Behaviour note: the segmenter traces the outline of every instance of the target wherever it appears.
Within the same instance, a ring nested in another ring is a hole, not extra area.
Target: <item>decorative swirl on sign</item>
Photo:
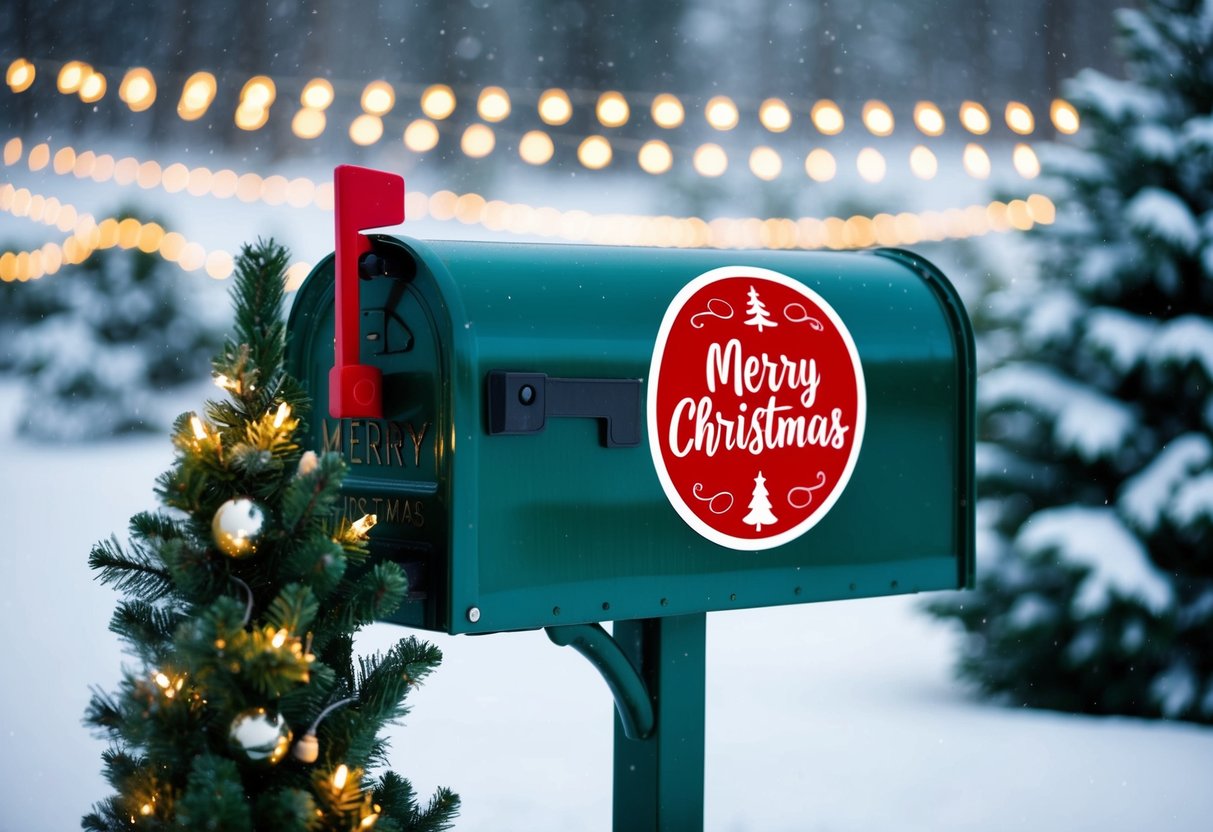
[[[822,323],[816,318],[809,315],[806,308],[802,303],[794,302],[785,306],[783,313],[787,321],[793,323],[808,323],[813,330],[820,332],[824,329]],[[799,311],[799,317],[793,317],[793,310]]]
[[[696,483],[693,487],[693,494],[696,499],[708,503],[708,509],[714,514],[720,515],[728,512],[732,507],[734,500],[733,496],[730,492],[724,491],[718,493],[710,497],[704,497],[700,495],[703,490],[703,483]],[[715,507],[717,503],[722,498],[727,498],[727,504],[724,508],[719,510]]]
[[[811,505],[813,498],[813,493],[824,486],[826,481],[826,475],[820,470],[817,475],[818,480],[816,486],[806,487],[795,487],[789,490],[786,498],[789,505],[795,509],[804,509]],[[799,492],[804,492],[805,496],[802,502],[797,502],[795,496]]]
[[[706,311],[698,313],[690,318],[691,328],[700,329],[706,324],[701,323],[697,323],[697,319],[705,316],[717,318],[723,320],[728,320],[732,318],[734,314],[734,310],[728,302],[718,298],[712,298],[707,303]],[[726,315],[717,310],[721,307],[728,311]],[[713,304],[718,304],[714,309]]]

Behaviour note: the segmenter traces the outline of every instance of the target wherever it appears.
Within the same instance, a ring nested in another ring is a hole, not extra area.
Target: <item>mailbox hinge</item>
[[[546,374],[502,371],[491,371],[487,378],[488,431],[491,435],[541,433],[548,417],[583,417],[603,420],[602,444],[609,448],[638,446],[641,440],[641,379],[591,379],[549,378]]]

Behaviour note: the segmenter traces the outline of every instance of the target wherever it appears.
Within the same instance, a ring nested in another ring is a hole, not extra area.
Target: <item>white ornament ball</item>
[[[234,718],[229,729],[229,742],[232,750],[250,762],[276,764],[284,757],[290,748],[293,735],[284,718],[278,714],[271,715],[265,708],[258,707],[243,711]]]
[[[225,501],[215,513],[212,523],[212,534],[217,547],[226,554],[234,558],[242,558],[255,554],[264,532],[266,524],[266,513],[259,504],[249,497],[239,497]]]

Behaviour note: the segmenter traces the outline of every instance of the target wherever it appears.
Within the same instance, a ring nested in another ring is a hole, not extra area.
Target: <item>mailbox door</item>
[[[404,567],[411,585],[408,600],[394,618],[399,624],[441,630],[448,630],[452,433],[450,353],[443,346],[451,341],[443,298],[433,293],[433,282],[415,280],[415,272],[394,272],[363,284],[360,329],[363,359],[383,370],[383,419],[335,419],[328,412],[328,373],[334,359],[333,258],[329,256],[316,267],[296,296],[289,318],[287,370],[301,380],[314,398],[314,409],[308,418],[310,445],[316,450],[340,453],[350,469],[343,488],[342,513],[352,520],[368,513],[377,515],[378,524],[372,534],[372,557],[393,559]],[[412,266],[413,260],[396,258],[392,266]]]

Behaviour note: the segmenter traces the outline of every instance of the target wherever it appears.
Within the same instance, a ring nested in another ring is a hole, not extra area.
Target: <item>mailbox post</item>
[[[410,594],[395,623],[456,634],[544,628],[554,643],[574,647],[599,669],[616,699],[615,829],[679,830],[703,826],[705,620],[710,611],[968,587],[973,581],[973,337],[954,288],[930,264],[907,252],[828,253],[685,251],[423,241],[359,232],[398,221],[404,181],[390,174],[342,166],[336,175],[338,253],[318,264],[298,293],[289,320],[288,367],[318,403],[309,432],[314,448],[341,453],[352,468],[344,488],[347,515],[377,514],[371,554],[399,562],[410,578]]]

